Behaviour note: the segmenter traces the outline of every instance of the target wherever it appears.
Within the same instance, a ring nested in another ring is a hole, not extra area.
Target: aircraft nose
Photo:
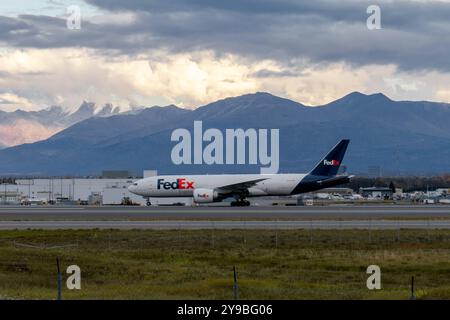
[[[138,187],[137,183],[135,183],[131,184],[129,187],[128,185],[128,190],[132,193],[136,193],[138,189]]]

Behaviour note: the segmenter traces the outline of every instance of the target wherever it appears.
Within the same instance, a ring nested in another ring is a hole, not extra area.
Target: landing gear
[[[241,207],[250,206],[250,202],[248,200],[242,199],[240,199],[236,201],[232,201],[230,205],[233,207]]]
[[[233,201],[229,204],[233,207],[245,207],[250,206],[250,202],[245,198],[248,196],[248,191],[247,193],[243,193],[235,194],[234,197],[235,201]]]
[[[145,199],[147,200],[146,203],[147,206],[151,206],[151,203],[149,198]]]

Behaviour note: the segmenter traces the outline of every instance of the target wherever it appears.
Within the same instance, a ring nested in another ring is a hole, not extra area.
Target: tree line
[[[347,186],[353,190],[358,191],[362,187],[386,187],[393,188],[391,187],[400,188],[405,192],[416,191],[431,191],[440,188],[450,188],[450,174],[446,174],[446,175],[427,177],[408,176],[402,177],[378,177],[374,178],[366,177],[354,177]]]

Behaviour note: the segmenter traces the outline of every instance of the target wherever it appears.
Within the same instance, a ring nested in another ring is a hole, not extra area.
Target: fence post
[[[233,290],[233,294],[234,300],[238,300],[239,298],[239,288],[237,280],[237,275],[235,266],[233,266],[234,281]]]
[[[60,269],[60,265],[59,258],[56,258],[57,266],[57,300],[60,301],[62,300],[62,275]]]
[[[279,221],[277,218],[276,222],[275,233],[275,246],[277,250],[278,247],[278,233],[279,225]]]
[[[410,300],[416,300],[416,298],[414,292],[414,276],[412,276],[411,279],[411,293]]]

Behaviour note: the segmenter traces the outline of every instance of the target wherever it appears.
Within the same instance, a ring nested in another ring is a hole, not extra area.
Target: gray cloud
[[[300,75],[305,75],[305,73],[292,71],[288,70],[274,71],[275,70],[262,69],[252,74],[253,77],[262,78],[269,78],[273,77],[274,78],[293,77],[297,77]]]
[[[131,54],[159,49],[165,49],[174,53],[198,50],[212,50],[218,54],[233,53],[253,59],[269,58],[287,64],[294,60],[308,60],[315,63],[345,62],[352,65],[383,64],[395,64],[404,70],[415,70],[432,69],[450,72],[450,60],[447,55],[450,50],[450,4],[439,2],[419,2],[405,1],[381,2],[382,30],[370,30],[366,29],[367,7],[373,1],[331,1],[327,0],[309,1],[285,0],[229,0],[225,1],[205,0],[128,1],[110,0],[85,0],[101,9],[119,12],[133,11],[137,19],[129,24],[105,24],[83,21],[81,31],[66,30],[64,19],[45,16],[24,15],[16,18],[0,17],[0,40],[11,46],[44,48],[63,47],[86,47],[104,50],[113,54]]]

